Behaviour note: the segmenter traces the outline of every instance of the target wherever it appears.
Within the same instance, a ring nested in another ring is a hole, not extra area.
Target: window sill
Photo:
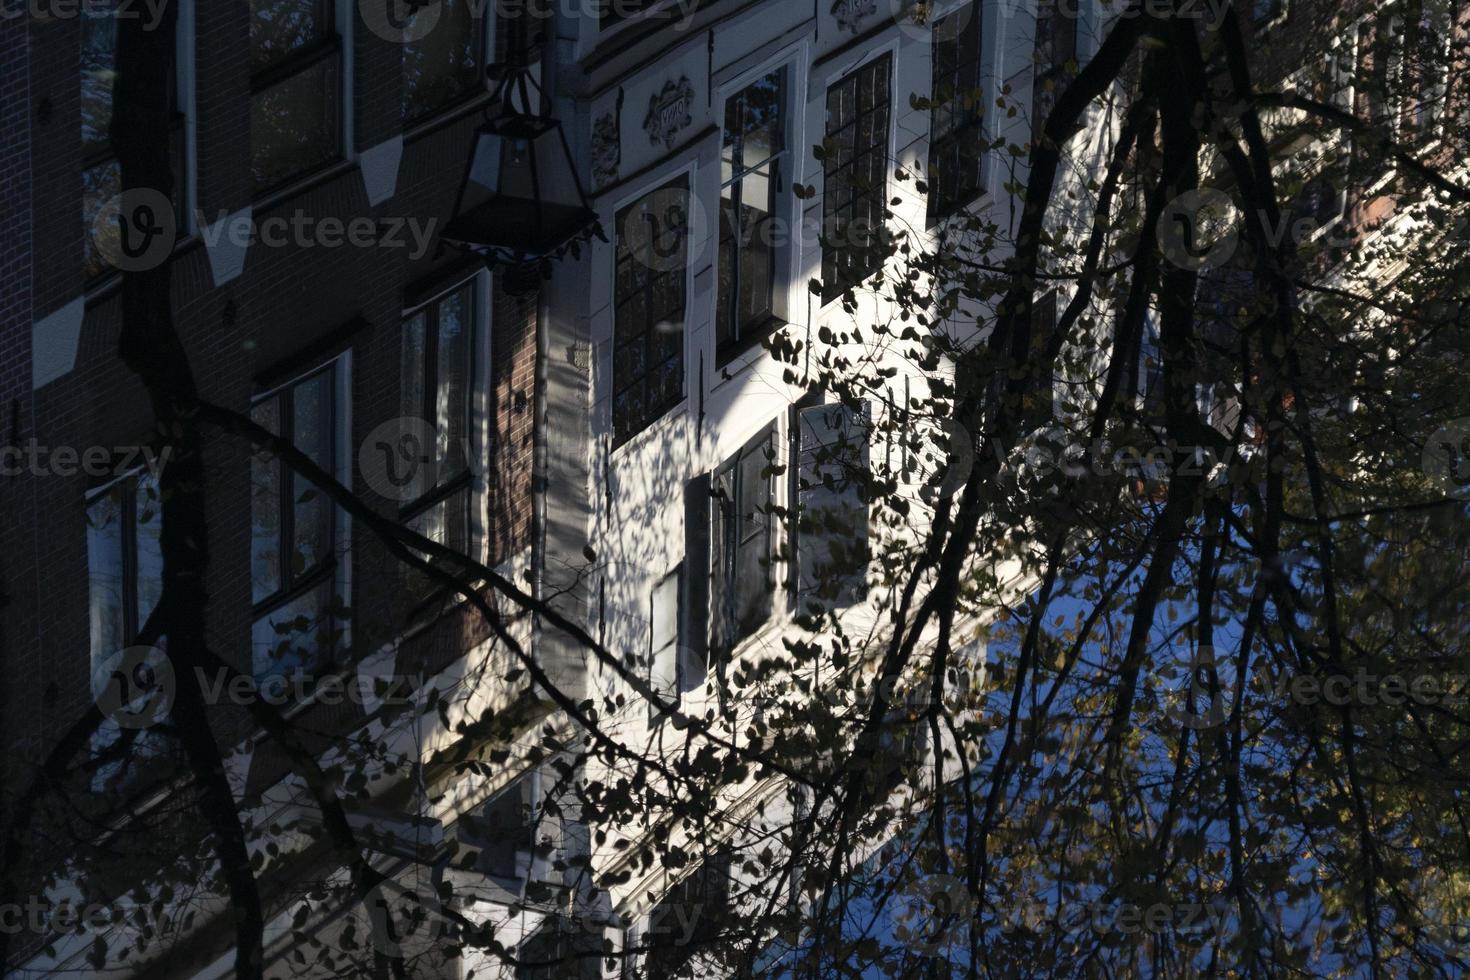
[[[254,214],[260,214],[280,205],[293,198],[300,196],[350,172],[358,167],[358,162],[340,157],[289,180],[278,186],[253,195],[251,199],[251,206]]]
[[[818,309],[819,314],[823,313],[837,304],[849,293],[856,295],[869,289],[869,283],[883,272],[882,266],[867,273],[855,283],[845,285],[840,291],[830,294],[824,289],[820,297],[820,303]]]
[[[961,216],[976,217],[975,211],[979,206],[991,204],[991,197],[988,190],[981,190],[977,196],[947,213],[926,217],[926,231],[932,234]]]
[[[723,355],[716,351],[716,363],[717,379],[709,390],[716,391],[745,372],[769,354],[764,345],[766,339],[791,325],[789,320],[773,315],[755,327],[753,338],[738,348],[730,349]]]
[[[492,102],[491,93],[483,89],[471,95],[444,106],[430,114],[404,121],[402,125],[402,137],[405,144],[415,141],[454,124],[465,117],[489,107]]]
[[[687,394],[639,431],[629,436],[620,443],[616,441],[615,426],[607,434],[613,441],[611,455],[615,457],[628,451],[661,434],[667,434],[667,430],[673,426],[678,418],[687,413],[690,401]]]

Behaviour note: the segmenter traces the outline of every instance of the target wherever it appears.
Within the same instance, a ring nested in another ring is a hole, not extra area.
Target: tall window
[[[336,643],[341,601],[337,593],[337,510],[319,489],[293,472],[271,453],[256,452],[251,458],[252,585],[255,619],[252,631],[253,671],[257,678],[317,670],[331,661]],[[256,400],[251,409],[251,420],[285,440],[327,472],[336,472],[339,381],[335,362]]]
[[[94,664],[132,644],[162,595],[163,560],[160,542],[161,512],[157,481],[151,474],[139,472],[123,478],[92,498],[87,505],[90,632],[90,646]]]
[[[770,512],[774,499],[777,448],[773,425],[756,437],[714,473],[711,490],[710,553],[711,557],[710,600],[710,651],[717,660],[728,656],[740,642],[755,633],[772,616],[772,556],[774,515]]]
[[[110,129],[113,115],[113,89],[117,74],[118,13],[123,0],[99,0],[87,6],[81,19],[80,92],[84,229],[91,229],[101,209],[122,191],[120,167],[111,143]],[[176,84],[169,91],[173,120],[169,136],[170,157],[174,180],[174,209],[182,217],[185,181],[183,143],[183,115],[178,111]],[[89,232],[84,237],[84,270],[87,279],[95,279],[110,270]]]
[[[978,6],[973,3],[938,21],[934,27],[932,70],[932,108],[928,174],[928,212],[930,223],[950,216],[978,197],[983,189],[983,102],[980,92],[981,27]]]
[[[719,295],[717,315],[717,361],[722,364],[766,334],[775,321],[776,213],[784,181],[783,171],[786,141],[784,68],[758,79],[726,102],[722,160],[722,188],[719,264]]]
[[[424,118],[460,101],[479,88],[483,64],[484,32],[483,22],[478,13],[484,7],[473,0],[444,0],[431,8],[415,8],[409,16],[410,25],[405,32],[407,37],[415,37],[412,22],[421,16],[436,18],[431,29],[423,37],[405,43],[403,49],[403,117],[410,121]]]
[[[522,946],[517,957],[516,980],[599,980],[602,976],[601,940],[590,924],[550,915],[546,921]]]
[[[341,76],[342,72],[341,43],[334,26],[334,0],[250,0],[249,64],[252,71],[250,117],[252,189],[258,194],[322,167],[342,156]]]
[[[826,138],[823,147],[824,178],[823,265],[824,300],[830,301],[879,270],[882,264],[881,241],[886,198],[890,96],[891,55],[885,54],[828,88]]]
[[[1075,70],[1077,51],[1078,17],[1081,8],[1078,0],[1043,0],[1038,14],[1033,93],[1032,122],[1033,138],[1040,137],[1059,93]]]
[[[731,902],[732,856],[730,851],[723,850],[708,856],[701,865],[668,891],[661,902],[651,910],[643,940],[647,950],[643,974],[652,977],[671,977],[683,974],[688,963],[703,953],[713,953],[723,929],[728,928],[733,911]],[[692,974],[698,976],[710,971],[695,969]],[[698,910],[696,915],[690,916],[690,910]]]
[[[409,527],[423,536],[463,554],[471,553],[473,478],[471,463],[471,430],[473,415],[475,284],[473,280],[436,299],[410,316],[404,323],[400,389],[402,418],[424,420],[432,430],[433,446],[420,447],[434,468],[420,476],[425,492],[402,508],[402,516]],[[407,578],[416,595],[429,591],[430,583],[416,572]]]
[[[522,885],[531,873],[537,840],[537,815],[536,794],[540,786],[535,770],[523,775],[476,810],[461,817],[459,831],[461,841],[475,852],[474,867],[510,889],[519,897]]]
[[[112,656],[132,645],[163,594],[163,561],[160,537],[162,518],[156,475],[136,470],[89,497],[86,510],[91,675],[95,675]],[[174,744],[160,733],[145,729],[136,733],[130,754],[100,765],[93,779],[93,789],[100,792],[116,779],[132,787]],[[123,731],[111,718],[104,720],[91,740],[93,754],[100,754],[116,743]],[[161,639],[152,645],[162,648]]]
[[[868,509],[865,482],[868,463],[870,425],[865,413],[840,404],[821,404],[797,410],[794,435],[798,461],[796,469],[796,519],[794,527],[798,612],[808,612],[811,602],[849,604],[866,593],[865,573],[868,561]]]
[[[620,212],[617,219],[618,242],[616,252],[613,421],[616,445],[621,445],[674,407],[683,398],[688,220],[688,177],[683,175]]]

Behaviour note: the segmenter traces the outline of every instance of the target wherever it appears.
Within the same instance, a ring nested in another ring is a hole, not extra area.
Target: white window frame
[[[601,432],[594,430],[594,436],[605,436],[611,449],[610,456],[617,457],[646,442],[687,411],[698,379],[690,377],[697,371],[697,354],[691,341],[695,311],[695,268],[710,246],[708,219],[699,197],[701,175],[697,160],[681,161],[675,160],[646,177],[636,187],[604,203],[604,227],[610,229],[609,241],[599,249],[600,256],[594,256],[595,267],[607,270],[607,289],[603,331],[597,331],[596,350],[605,351],[599,358],[606,390],[596,392],[596,397],[606,405],[602,411],[594,413],[595,425],[601,424]],[[691,202],[686,240],[685,263],[685,308],[683,328],[683,398],[620,445],[616,445],[615,398],[617,381],[615,375],[617,310],[616,306],[618,245],[623,231],[617,227],[617,214],[682,176],[686,178]]]
[[[885,55],[890,57],[888,128],[886,152],[890,169],[897,167],[896,152],[897,129],[900,104],[897,92],[899,70],[902,63],[899,38],[894,38],[885,43],[866,50],[860,58],[834,66],[819,79],[809,78],[808,98],[814,101],[815,119],[821,122],[819,129],[824,141],[826,137],[827,99],[831,88]],[[817,184],[818,197],[814,199],[815,219],[819,230],[823,228],[826,211],[825,161],[811,160],[814,170],[809,184]],[[820,296],[814,297],[818,315],[832,309],[839,309],[847,289],[830,299]],[[825,252],[820,242],[814,238],[811,244],[816,253],[814,268],[819,279],[824,266]],[[894,181],[889,173],[881,199],[886,208]]]
[[[251,406],[274,396],[324,369],[333,371],[333,421],[334,457],[332,475],[344,486],[352,486],[352,455],[356,448],[352,443],[352,425],[351,368],[352,352],[348,350],[313,366],[270,388],[252,395]],[[332,579],[335,593],[349,609],[351,602],[352,529],[349,514],[334,504],[336,512],[333,521],[335,565]],[[323,675],[340,670],[344,665],[335,659],[337,654],[351,647],[351,616],[338,622],[339,638],[333,651],[334,659],[323,666]],[[257,615],[252,596],[250,609],[252,672],[254,652],[253,632],[255,624],[270,613]],[[248,581],[254,572],[248,569],[246,576]],[[289,467],[282,460],[283,471]]]
[[[491,275],[487,269],[478,269],[463,276],[401,311],[398,323],[400,334],[396,339],[400,372],[402,367],[402,329],[405,322],[415,314],[469,284],[473,284],[474,312],[471,339],[470,400],[471,418],[467,428],[471,502],[469,506],[470,519],[468,556],[483,565],[489,564],[489,491],[488,474],[484,465],[494,426],[491,402],[492,389],[493,315],[494,288]]]

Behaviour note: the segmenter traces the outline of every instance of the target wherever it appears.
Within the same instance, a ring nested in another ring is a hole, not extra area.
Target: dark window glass
[[[333,33],[332,12],[329,0],[250,0],[250,66],[255,73],[282,63],[296,54],[310,49]]]
[[[715,657],[727,657],[741,641],[755,633],[770,617],[772,609],[772,556],[774,516],[769,512],[774,499],[774,480],[777,467],[775,435],[773,426],[754,439],[714,474],[711,487],[711,601],[710,650]]]
[[[519,885],[530,873],[536,828],[533,779],[527,774],[499,793],[477,810],[462,817],[457,831],[460,842],[476,851],[475,867],[483,873],[508,884]]]
[[[722,851],[706,858],[701,866],[672,888],[651,912],[643,943],[647,950],[643,975],[650,977],[676,977],[690,960],[703,952],[714,953],[721,933],[729,928],[732,911],[730,899],[732,858],[728,851]]]
[[[1043,0],[1038,13],[1033,93],[1032,125],[1034,136],[1040,136],[1058,94],[1076,71],[1076,61],[1079,7],[1079,0]]]
[[[120,168],[112,147],[110,132],[113,114],[113,92],[116,75],[117,33],[117,13],[122,6],[121,0],[100,0],[87,7],[81,19],[80,97],[82,153],[84,274],[89,281],[103,276],[111,269],[102,253],[97,249],[92,230],[99,214],[122,191]],[[183,115],[177,109],[176,84],[169,91],[173,119],[169,135],[170,162],[173,178],[173,201],[180,235],[185,231],[183,217],[185,194]]]
[[[89,500],[86,507],[91,671],[95,674],[113,655],[133,645],[162,595],[161,505],[156,478],[146,472],[136,472],[121,479]],[[124,732],[114,719],[106,718],[91,737],[90,748],[98,763],[91,782],[95,793],[113,789],[135,792],[167,778],[177,757],[178,744],[160,729]],[[150,694],[144,693],[138,701],[124,701],[138,710],[147,710]],[[132,740],[130,746],[117,745],[124,736]],[[160,649],[165,645],[162,637],[151,644]]]
[[[403,325],[401,373],[401,418],[422,419],[432,428],[436,444],[423,449],[434,461],[433,484],[401,510],[406,526],[429,539],[465,555],[471,551],[473,484],[470,437],[473,415],[473,343],[475,316],[475,288],[473,282],[458,287],[413,314]],[[409,595],[422,599],[439,589],[425,574],[405,567],[405,587]]]
[[[621,445],[675,406],[683,398],[684,372],[684,329],[688,228],[688,176],[670,182],[619,213],[617,221],[618,237],[616,252],[613,415],[616,445]]]
[[[341,156],[341,70],[340,43],[333,24],[333,7],[329,0],[251,0],[249,61],[252,68],[250,122],[252,189],[258,194],[325,165]]]
[[[978,197],[983,188],[983,101],[980,96],[981,27],[979,10],[974,3],[935,23],[932,68],[933,101],[928,171],[928,209],[930,222],[950,216]]]
[[[81,85],[80,94],[83,153],[110,152],[110,129],[113,105],[113,87],[116,76],[117,23],[115,14],[121,0],[107,0],[93,7],[93,12],[81,18]]]
[[[783,184],[785,138],[784,68],[761,78],[727,101],[722,156],[722,187],[719,262],[719,299],[717,313],[717,358],[721,364],[766,334],[774,321],[776,212]]]
[[[253,668],[257,679],[315,669],[330,661],[335,641],[338,598],[335,591],[337,511],[325,494],[268,452],[257,451],[251,458],[252,596],[257,614],[252,632]],[[252,420],[290,443],[328,473],[336,469],[336,368],[329,366],[256,401],[251,410]]]
[[[601,934],[588,924],[569,921],[559,917],[553,917],[522,945],[518,955],[519,964],[515,973],[516,980],[602,980]]]
[[[798,612],[808,612],[811,602],[849,604],[866,594],[865,573],[868,561],[868,509],[865,482],[868,463],[869,425],[866,413],[840,404],[824,404],[798,410],[795,436],[798,459],[796,478],[797,502],[796,543]]]
[[[1285,4],[1283,0],[1254,0],[1253,7],[1253,20],[1256,25],[1263,25],[1275,20],[1283,12]]]
[[[157,603],[162,594],[161,511],[156,478],[145,472],[124,478],[91,501],[87,506],[90,631],[92,657],[95,663],[131,644]]]
[[[403,51],[403,117],[408,120],[419,119],[458,102],[480,88],[484,31],[482,21],[475,13],[481,8],[472,0],[444,0],[434,8],[421,8],[410,13],[410,21],[421,16],[434,16],[432,10],[437,10],[437,18],[432,29],[423,38],[406,42]],[[406,36],[414,35],[411,24]]]
[[[824,146],[823,259],[824,301],[833,299],[879,270],[882,264],[881,235],[886,204],[890,102],[891,55],[884,55],[828,88],[826,135]]]

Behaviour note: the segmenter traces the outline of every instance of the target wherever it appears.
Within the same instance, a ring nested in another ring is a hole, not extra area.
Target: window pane
[[[722,191],[719,297],[717,308],[717,352],[722,363],[748,346],[752,339],[743,328],[768,322],[774,305],[772,292],[773,212],[778,171],[774,155],[784,150],[783,70],[763,77],[726,102],[726,141],[744,152],[736,154]]]
[[[746,168],[759,166],[784,148],[784,132],[782,88],[782,72],[778,71],[765,76],[744,90],[741,96],[744,107],[743,132],[743,164]]]
[[[257,450],[251,458],[252,578],[252,600],[257,603],[276,593],[282,586],[280,562],[281,512],[281,467],[275,455]],[[280,435],[280,398],[276,396],[252,406],[251,419],[274,434]]]
[[[83,154],[99,151],[110,144],[109,131],[112,117],[117,29],[115,14],[120,0],[93,0],[80,19],[81,43],[81,84],[80,95]]]
[[[258,71],[280,62],[294,52],[326,36],[329,27],[325,19],[321,0],[251,0],[250,41],[250,65],[252,71]]]
[[[400,415],[405,418],[422,418],[425,414],[426,328],[428,317],[427,311],[422,311],[403,323],[403,344],[400,380]]]
[[[466,486],[406,521],[404,526],[436,543],[462,554],[470,553],[470,507],[472,499],[471,488]],[[422,601],[442,588],[429,574],[416,568],[403,566],[404,589],[413,601]]]
[[[252,652],[253,674],[259,680],[272,676],[315,671],[328,661],[332,636],[332,623],[328,610],[331,604],[332,586],[328,581],[257,620],[252,627]]]
[[[734,644],[734,611],[731,591],[733,586],[736,545],[733,539],[737,523],[734,517],[736,505],[734,470],[728,466],[714,476],[711,486],[711,525],[710,538],[711,560],[710,643],[713,654],[725,655]]]
[[[132,638],[125,636],[126,625],[125,614],[122,503],[125,491],[120,483],[87,506],[87,548],[91,661],[94,667],[107,657],[128,645]]]
[[[471,325],[473,304],[471,288],[465,287],[440,303],[438,309],[438,353],[435,427],[438,435],[438,458],[444,463],[438,475],[441,482],[457,475],[468,465],[465,453],[467,447],[470,392],[469,374]]]
[[[82,171],[83,193],[83,225],[84,267],[86,276],[90,279],[106,273],[111,267],[97,247],[91,230],[101,209],[121,191],[120,164],[114,158]]]
[[[292,390],[292,444],[328,473],[333,470],[331,402],[331,374],[328,370],[300,383]],[[328,499],[322,492],[303,478],[292,476],[294,520],[294,537],[291,570],[292,577],[302,576],[328,558],[332,545],[330,538],[330,507]]]
[[[403,113],[405,118],[420,117],[453,103],[478,85],[480,73],[481,22],[473,16],[473,0],[445,0],[434,8],[437,18],[432,29],[423,38],[405,43],[403,54]],[[420,16],[436,16],[421,10],[415,10],[407,17],[410,25],[405,36],[414,35],[411,25]]]
[[[950,15],[936,25],[935,32],[932,85],[935,100],[942,102],[932,108],[929,159],[929,219],[933,221],[953,214],[978,196],[982,188],[983,147],[980,140],[982,116],[977,91],[980,86],[980,13],[972,6]]]
[[[685,309],[685,257],[688,233],[687,177],[680,177],[620,212],[617,219],[619,292],[615,313],[614,422],[619,445],[667,411],[682,395],[683,355],[683,324]],[[641,272],[624,267],[642,265]]]
[[[487,802],[478,813],[469,816],[471,843],[479,848],[478,868],[486,874],[505,881],[515,881],[525,874],[528,868],[533,839],[533,820],[529,797],[529,776],[525,776]]]
[[[774,472],[769,472],[773,462],[768,454],[774,443],[774,432],[770,428],[714,475],[712,489],[711,647],[717,653],[725,655],[764,624],[771,615],[770,516],[767,510],[773,498]]]
[[[277,185],[292,177],[319,167],[340,156],[339,94],[339,59],[336,52],[323,57],[290,77],[251,96],[251,118],[252,186],[257,193]]]
[[[728,181],[741,164],[741,149],[743,112],[742,108],[743,92],[728,99],[726,103],[724,131],[722,138],[722,182]]]
[[[743,180],[742,203],[742,249],[740,307],[743,326],[749,326],[768,317],[771,313],[773,293],[772,269],[774,256],[771,244],[773,229],[774,180],[772,173],[756,171]]]
[[[868,508],[862,493],[861,476],[865,472],[869,430],[863,417],[846,406],[833,404],[803,409],[798,415],[800,455],[798,477],[798,503],[797,590],[803,598],[854,600],[863,594],[867,555]]]
[[[717,347],[723,347],[736,339],[735,322],[737,318],[735,296],[739,238],[739,214],[737,208],[738,184],[723,187],[721,203],[718,284],[720,301],[717,305]]]
[[[827,135],[829,153],[824,163],[824,236],[823,261],[824,299],[829,301],[879,269],[882,256],[868,244],[882,217],[886,194],[889,113],[888,90],[891,56],[886,55],[829,89],[829,107],[842,106],[842,113],[829,112]],[[848,90],[855,90],[856,98],[851,118],[847,118]]]
[[[156,481],[150,474],[138,478],[134,494],[135,514],[136,623],[141,627],[152,613],[162,595],[163,558],[160,539],[162,524],[161,504]]]

